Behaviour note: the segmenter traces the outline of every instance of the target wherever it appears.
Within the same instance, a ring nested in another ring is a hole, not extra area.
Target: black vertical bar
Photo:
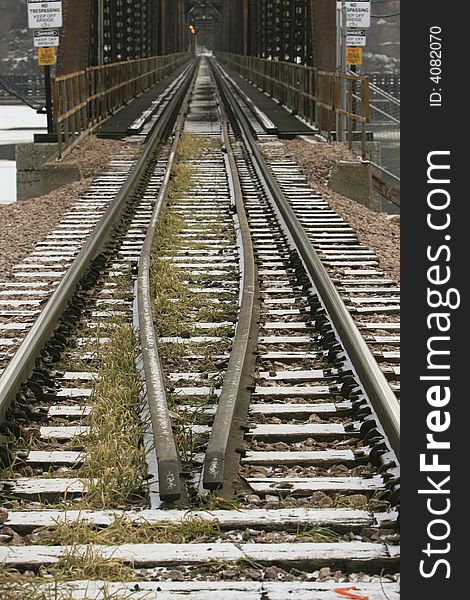
[[[352,109],[353,113],[356,113],[357,107],[357,101],[355,97],[353,95],[352,104]],[[357,70],[357,66],[355,65],[350,65],[350,70],[351,68],[352,73],[356,74]],[[352,127],[354,131],[357,129],[357,123],[355,119],[353,119],[352,122]],[[353,85],[355,84],[350,84]]]
[[[51,81],[51,77],[50,66],[44,66],[45,94],[47,123],[48,134],[54,133],[52,106]]]
[[[468,358],[469,325],[468,212],[468,191],[467,104],[465,88],[469,6],[467,2],[447,6],[436,0],[429,0],[425,3],[407,2],[401,3],[401,53],[405,59],[401,66],[401,79],[404,89],[401,117],[402,261],[401,357],[402,409],[402,456],[407,457],[402,466],[402,570],[401,581],[403,597],[431,600],[455,599],[469,597],[468,538],[469,531],[468,470],[469,363]]]
[[[294,62],[295,52],[295,41],[297,20],[296,11],[296,4],[295,0],[290,0],[288,4],[289,4],[289,22],[285,28],[285,35],[288,36],[287,44],[285,54],[287,54],[290,62]]]
[[[248,55],[249,25],[249,4],[248,0],[243,0],[243,53],[245,56]]]

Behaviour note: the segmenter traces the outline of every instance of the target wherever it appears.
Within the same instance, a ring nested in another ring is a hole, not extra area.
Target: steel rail
[[[230,486],[236,475],[236,464],[232,462],[231,442],[246,420],[250,398],[249,386],[253,383],[252,373],[256,362],[255,354],[257,343],[259,324],[259,284],[251,236],[243,201],[243,194],[237,167],[229,136],[227,120],[223,114],[223,140],[226,150],[226,163],[240,228],[242,263],[241,300],[237,325],[232,348],[204,460],[203,475],[203,488],[214,489]],[[223,110],[222,105],[219,100],[220,110]]]
[[[46,343],[54,333],[62,315],[91,263],[100,253],[108,241],[130,199],[137,188],[146,170],[148,162],[168,127],[177,106],[182,102],[184,88],[181,87],[170,102],[159,120],[133,170],[111,204],[93,230],[72,264],[20,346],[0,377],[0,422],[4,421],[8,410],[15,396],[34,371],[35,363]]]
[[[233,97],[223,75],[222,69],[216,64],[217,78],[225,91],[224,98],[230,104],[247,149],[259,174],[264,182],[277,209],[285,223],[289,234],[296,246],[309,276],[317,290],[332,320],[333,324],[357,374],[358,378],[378,417],[381,426],[388,437],[391,447],[399,458],[400,448],[400,435],[399,404],[397,399],[356,325],[303,228],[265,161],[255,139],[251,133],[248,121]]]
[[[196,69],[189,85],[183,86],[185,97],[177,120],[176,129],[164,177],[151,218],[140,257],[136,287],[137,292],[138,323],[146,385],[147,399],[152,426],[158,473],[159,495],[162,501],[171,502],[178,500],[182,496],[181,475],[181,462],[173,434],[172,422],[169,412],[164,374],[159,355],[157,338],[155,333],[153,316],[150,271],[152,260],[152,247],[160,217],[168,199],[168,189],[175,157],[192,91],[197,73]]]

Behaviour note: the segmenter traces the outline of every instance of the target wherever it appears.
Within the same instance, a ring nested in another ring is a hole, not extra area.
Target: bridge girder
[[[325,70],[334,70],[336,66],[336,0],[64,0],[64,25],[59,58],[59,71],[65,73],[92,65],[183,51],[190,47],[189,23],[196,25],[200,44],[230,52],[313,65]]]
[[[217,47],[226,51],[272,59],[312,65],[325,70],[336,70],[336,0],[223,0],[223,24]]]
[[[64,18],[64,26],[62,30],[59,63],[59,72],[65,73],[81,69],[87,66],[135,59],[184,51],[189,47],[189,37],[185,30],[185,0],[63,0]]]
[[[185,0],[186,10],[188,14],[195,9],[205,10],[207,9],[214,10],[220,15],[222,11],[223,5],[223,0]]]

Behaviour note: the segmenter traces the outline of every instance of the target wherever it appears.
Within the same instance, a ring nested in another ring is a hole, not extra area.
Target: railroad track
[[[320,194],[314,193],[309,186],[306,178],[294,162],[285,160],[283,145],[275,139],[266,139],[261,144],[263,152],[276,179],[295,215],[305,230],[311,242],[373,354],[396,396],[400,398],[400,289],[395,282],[387,277],[379,267],[379,261],[375,251],[359,243],[355,231],[345,220],[332,210]]]
[[[202,60],[187,93],[181,86],[161,119],[176,122],[171,137],[164,142],[162,124],[137,164],[118,163],[122,181],[130,168],[142,174],[138,184],[130,176],[121,195],[129,202],[109,247],[94,249],[92,267],[75,294],[56,302],[63,308],[71,298],[65,318],[50,327],[36,344],[28,341],[54,300],[53,296],[34,324],[30,313],[26,340],[3,370],[0,404],[6,417],[1,440],[10,442],[3,459],[9,462],[2,484],[5,508],[0,559],[8,573],[0,580],[4,597],[27,597],[125,598],[255,598],[259,600],[364,597],[374,600],[398,598],[399,429],[396,396],[372,353],[358,330],[320,259],[312,250],[310,238],[344,294],[344,267],[368,283],[353,284],[371,297],[383,286],[374,261],[320,198],[313,198],[294,165],[284,163],[270,137],[269,169],[252,134],[253,118],[247,119],[221,69]],[[56,294],[70,276],[65,257],[48,248],[46,265],[60,263],[62,276]],[[86,267],[79,267],[74,289]],[[90,233],[80,226],[80,240]],[[29,344],[31,356],[20,356]]]

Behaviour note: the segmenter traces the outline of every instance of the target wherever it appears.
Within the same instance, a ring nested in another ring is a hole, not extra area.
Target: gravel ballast
[[[100,172],[108,163],[111,157],[125,150],[132,157],[139,148],[139,144],[131,144],[121,141],[90,138],[72,150],[64,162],[73,161],[78,163],[83,179],[59,188],[43,196],[29,199],[6,205],[0,205],[0,280],[5,280],[12,267],[19,262],[33,250],[34,245],[44,237],[57,225],[64,213],[90,185],[94,176]]]
[[[300,139],[283,141],[286,152],[286,157],[294,160],[300,166],[307,177],[312,188],[323,195],[333,209],[354,228],[361,243],[373,249],[379,258],[380,266],[387,276],[396,281],[400,282],[400,218],[391,219],[384,213],[375,212],[360,204],[348,198],[333,191],[327,187],[330,171],[335,162],[342,160],[351,161],[358,161],[357,155],[342,144],[322,142],[313,143]]]
[[[66,160],[77,161],[84,179],[62,187],[46,195],[8,205],[0,205],[0,279],[5,279],[11,268],[32,251],[34,244],[48,234],[60,220],[63,214],[89,186],[93,176],[105,167],[110,157],[126,148],[131,156],[138,150],[138,145],[114,140],[100,140],[92,138],[72,151]],[[374,249],[380,260],[380,265],[389,277],[399,282],[400,278],[400,228],[399,219],[389,219],[385,213],[377,213],[329,189],[327,184],[332,165],[339,160],[357,160],[357,156],[342,144],[332,143],[321,143],[313,144],[301,139],[283,141],[288,156],[296,161],[302,168],[307,177],[312,188],[323,195],[335,211],[348,221],[356,231],[360,242]]]

